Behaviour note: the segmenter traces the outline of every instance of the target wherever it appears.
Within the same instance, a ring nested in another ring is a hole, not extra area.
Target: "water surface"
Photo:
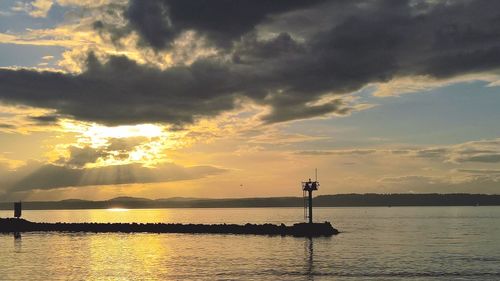
[[[401,207],[379,208],[318,208],[314,214],[318,221],[331,221],[342,233],[334,237],[309,239],[303,238],[243,235],[173,234],[141,234],[24,233],[16,240],[13,235],[0,235],[0,280],[243,280],[401,280],[500,280],[500,207]],[[58,222],[170,222],[193,223],[282,223],[290,224],[302,219],[302,208],[242,208],[238,209],[189,209],[24,211],[22,216],[31,221]],[[0,211],[0,217],[11,216],[11,212]]]

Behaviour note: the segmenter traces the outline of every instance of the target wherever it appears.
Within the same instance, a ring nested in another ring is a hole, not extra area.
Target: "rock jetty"
[[[262,235],[274,235],[304,237],[331,236],[340,233],[329,222],[319,223],[298,223],[291,226],[270,224],[252,224],[248,223],[244,225],[230,224],[188,224],[166,223],[43,223],[31,222],[23,219],[9,218],[0,218],[0,232],[6,233],[35,232],[80,232],[103,233],[119,232],[122,233],[187,233],[210,234],[239,234]]]

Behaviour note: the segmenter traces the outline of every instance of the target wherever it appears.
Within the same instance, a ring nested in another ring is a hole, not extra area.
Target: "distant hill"
[[[187,201],[200,200],[200,198],[186,197],[173,197],[169,198],[164,198],[156,199],[154,200],[160,202],[171,201]]]
[[[123,197],[118,197],[107,200],[107,201],[114,202],[148,202],[153,200],[151,199],[145,198],[133,197],[121,196]]]
[[[66,203],[67,202],[69,203],[73,202],[77,203],[75,202],[89,202],[88,200],[76,199],[67,199],[59,201],[60,202]]]
[[[124,197],[118,197],[109,200],[101,201],[92,201],[76,199],[71,199],[59,201],[43,201],[23,202],[23,209],[43,210],[50,209],[96,209],[119,208],[209,208],[266,207],[303,207],[303,197],[279,197],[257,198],[215,199],[191,198],[177,197],[151,200],[146,198]],[[321,195],[314,198],[314,206],[319,207],[365,207],[390,206],[500,206],[500,195],[470,194],[338,194],[334,195]],[[5,210],[11,210],[13,206],[12,202],[0,202],[0,209]]]

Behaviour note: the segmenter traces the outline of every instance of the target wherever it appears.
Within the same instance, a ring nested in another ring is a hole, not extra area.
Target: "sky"
[[[202,0],[1,0],[0,5],[0,200],[59,200],[73,198],[100,200],[121,196],[156,198],[179,197],[229,198],[240,197],[301,196],[300,182],[314,177],[316,167],[321,186],[316,195],[347,193],[500,193],[500,2],[487,0],[278,0],[271,1],[235,0],[208,1]]]

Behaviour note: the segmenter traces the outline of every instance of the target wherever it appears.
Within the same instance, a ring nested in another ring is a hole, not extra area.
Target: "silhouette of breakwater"
[[[329,222],[319,223],[298,223],[291,226],[270,224],[248,224],[243,225],[231,224],[180,224],[158,223],[37,223],[28,221],[23,219],[7,218],[0,218],[0,232],[12,232],[16,233],[25,232],[83,232],[106,233],[114,232],[129,233],[183,233],[228,234],[278,235],[289,236],[309,237],[324,236],[331,236],[340,233]]]

